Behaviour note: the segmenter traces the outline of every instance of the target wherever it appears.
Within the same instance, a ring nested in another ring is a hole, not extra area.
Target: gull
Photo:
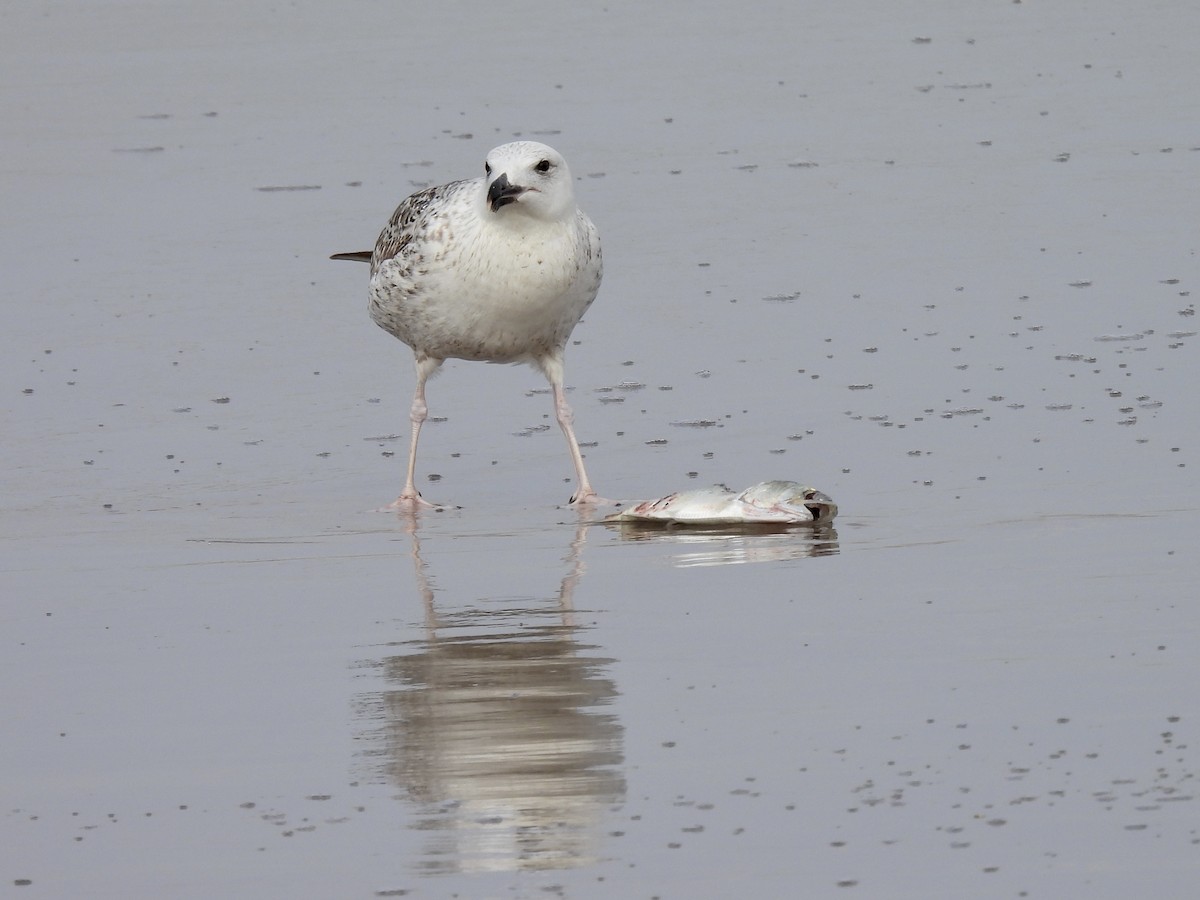
[[[375,323],[413,349],[417,380],[410,414],[412,430],[405,486],[392,507],[434,506],[421,497],[414,484],[418,438],[427,414],[425,384],[447,358],[499,363],[527,363],[538,370],[550,381],[556,418],[566,438],[577,482],[570,504],[601,503],[588,478],[564,390],[564,349],[571,333],[596,296],[603,275],[598,229],[576,205],[571,174],[561,154],[538,142],[520,141],[501,145],[487,153],[483,177],[457,181],[419,191],[401,202],[380,234],[373,251],[334,254],[331,258],[370,263],[369,312]]]

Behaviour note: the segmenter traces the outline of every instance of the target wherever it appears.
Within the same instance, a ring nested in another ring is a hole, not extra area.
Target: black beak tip
[[[508,204],[516,202],[519,196],[524,192],[524,188],[514,185],[508,180],[507,175],[502,173],[490,185],[488,191],[488,205],[493,212]]]

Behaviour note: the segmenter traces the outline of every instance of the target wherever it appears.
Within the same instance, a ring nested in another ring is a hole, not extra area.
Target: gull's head
[[[490,212],[505,215],[522,214],[545,221],[557,221],[574,212],[575,205],[571,175],[563,157],[551,147],[537,142],[520,141],[502,145],[489,152],[485,164],[485,174],[487,205]]]

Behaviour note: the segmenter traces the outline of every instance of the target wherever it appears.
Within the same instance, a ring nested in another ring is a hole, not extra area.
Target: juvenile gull
[[[425,383],[447,358],[503,363],[528,363],[544,374],[552,389],[556,418],[566,438],[578,482],[571,504],[599,501],[587,476],[564,392],[564,350],[570,334],[596,296],[603,272],[597,228],[576,205],[570,171],[560,153],[541,143],[521,141],[498,146],[487,155],[483,177],[452,182],[415,193],[400,204],[380,234],[373,251],[336,254],[331,258],[370,262],[369,309],[373,321],[413,349],[416,366],[416,386],[410,414],[412,433],[405,486],[393,506],[428,504],[414,487],[414,473],[419,432],[426,418]]]

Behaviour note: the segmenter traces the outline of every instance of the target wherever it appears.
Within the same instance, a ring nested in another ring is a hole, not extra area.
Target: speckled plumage
[[[553,389],[557,417],[566,437],[579,484],[572,503],[595,500],[571,425],[571,413],[563,394],[563,353],[570,334],[596,296],[603,266],[597,229],[575,203],[570,172],[560,153],[533,141],[501,145],[488,154],[484,177],[454,182],[420,191],[402,202],[380,234],[370,258],[369,310],[373,321],[413,349],[417,368],[417,387],[412,410],[413,433],[408,478],[397,503],[419,500],[413,482],[417,436],[425,416],[424,383],[447,357],[498,363],[529,363],[545,374]],[[368,260],[368,254],[337,254],[335,258]]]

